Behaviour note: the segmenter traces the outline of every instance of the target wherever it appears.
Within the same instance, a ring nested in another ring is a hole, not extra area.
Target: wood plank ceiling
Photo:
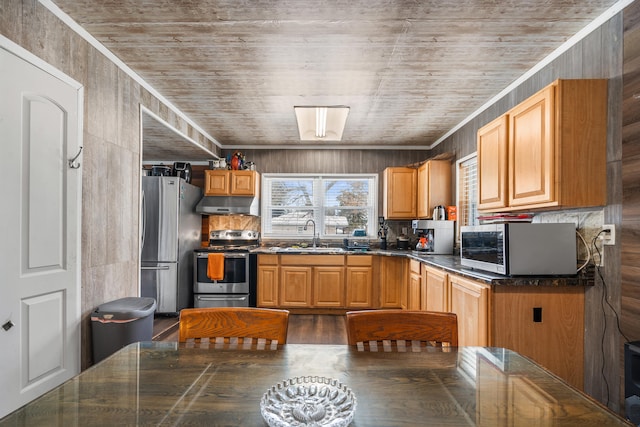
[[[104,0],[54,0],[52,1],[217,141],[222,148],[344,147],[357,148],[426,148],[613,5],[616,0],[513,0],[500,2],[493,0],[345,0],[323,1],[301,0]],[[297,105],[346,105],[351,107],[342,142],[303,144],[299,140],[293,107]]]

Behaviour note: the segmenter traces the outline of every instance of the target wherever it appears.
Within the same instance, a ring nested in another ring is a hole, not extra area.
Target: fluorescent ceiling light
[[[349,107],[343,106],[295,106],[294,109],[298,125],[300,140],[305,141],[340,141],[342,136],[347,117],[349,113]]]

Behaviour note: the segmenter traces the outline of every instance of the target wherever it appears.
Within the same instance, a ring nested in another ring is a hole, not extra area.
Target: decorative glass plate
[[[335,379],[313,376],[291,378],[273,386],[264,394],[260,404],[262,416],[270,427],[305,426],[311,426],[318,427],[322,426],[341,427],[349,425],[353,419],[356,406],[356,398],[350,389]]]

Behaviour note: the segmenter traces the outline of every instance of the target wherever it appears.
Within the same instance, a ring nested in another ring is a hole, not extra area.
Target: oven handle
[[[249,254],[247,253],[239,253],[223,252],[225,258],[247,258]],[[207,258],[208,256],[208,252],[198,252],[197,257],[200,258]]]
[[[246,299],[248,295],[240,296],[220,296],[202,295],[198,295],[197,298],[198,300],[207,301],[242,301]]]
[[[141,270],[168,270],[171,268],[168,266],[158,266],[154,267],[141,267]]]

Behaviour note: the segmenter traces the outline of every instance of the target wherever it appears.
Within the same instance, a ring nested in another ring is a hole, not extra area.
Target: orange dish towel
[[[207,276],[212,280],[222,280],[224,277],[224,253],[209,253],[208,256],[207,272]]]

